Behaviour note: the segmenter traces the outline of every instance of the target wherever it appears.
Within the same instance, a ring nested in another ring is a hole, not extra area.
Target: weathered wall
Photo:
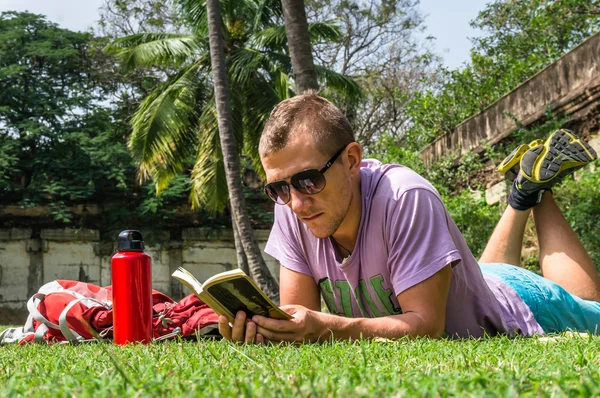
[[[111,258],[115,251],[116,243],[100,242],[100,235],[97,230],[51,229],[42,229],[38,236],[30,229],[16,229],[0,229],[0,324],[23,323],[26,316],[25,308],[27,300],[42,284],[57,279],[83,280],[102,286],[111,284]],[[232,232],[228,230],[213,231],[200,228],[198,229],[183,229],[181,241],[166,240],[159,245],[147,247],[146,251],[152,258],[153,288],[161,291],[176,299],[190,293],[177,281],[169,276],[177,267],[182,266],[190,271],[201,281],[217,273],[238,267]],[[263,252],[264,257],[271,271],[278,280],[279,270],[277,261]],[[260,230],[254,232],[260,247],[264,249],[269,231]]]
[[[591,113],[597,113],[600,106],[600,31],[577,47],[497,101],[482,112],[468,119],[451,131],[447,133],[428,146],[420,154],[426,164],[431,164],[441,157],[449,155],[462,155],[471,150],[479,150],[482,139],[493,145],[509,136],[517,127],[514,119],[519,120],[525,127],[543,118],[548,105],[554,114],[569,115],[573,121],[589,118]]]

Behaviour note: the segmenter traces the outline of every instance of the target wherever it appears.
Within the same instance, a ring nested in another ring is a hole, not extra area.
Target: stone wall
[[[56,279],[80,280],[103,286],[111,284],[111,258],[116,249],[116,243],[101,241],[99,232],[95,230],[55,229],[42,229],[39,234],[30,229],[14,229],[0,229],[0,325],[12,323],[22,324],[26,317],[26,301],[43,284]],[[159,244],[147,247],[146,251],[152,258],[153,288],[163,292],[176,299],[190,293],[177,281],[169,276],[178,266],[183,266],[191,272],[201,281],[217,273],[237,267],[237,259],[231,230],[212,230],[197,228],[182,230],[182,240],[165,240]],[[263,252],[267,264],[274,276],[279,279],[279,267],[276,260]],[[264,249],[269,231],[259,230],[254,233],[260,248]]]

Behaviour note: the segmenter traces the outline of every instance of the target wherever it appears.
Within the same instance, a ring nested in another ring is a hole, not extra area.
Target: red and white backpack
[[[36,342],[78,342],[97,338],[108,339],[112,338],[112,290],[110,286],[102,287],[87,283],[69,280],[55,280],[44,285],[29,300],[27,304],[29,315],[23,328],[6,329],[0,333],[0,344]],[[175,336],[190,336],[196,333],[202,335],[214,332],[217,328],[218,316],[205,304],[194,295],[189,295],[177,303],[161,292],[153,290],[152,296],[154,313],[153,322],[155,339],[163,339]]]

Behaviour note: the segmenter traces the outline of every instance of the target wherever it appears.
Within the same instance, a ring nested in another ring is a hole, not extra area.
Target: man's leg
[[[533,208],[533,213],[540,250],[540,265],[543,276],[561,286],[570,293],[586,300],[600,301],[600,279],[590,257],[558,207],[550,193],[546,191],[541,202]]]
[[[520,211],[508,206],[504,212],[493,233],[479,261],[483,263],[505,263],[519,266],[520,263],[521,252],[525,226],[531,210]]]
[[[537,141],[525,146],[528,150],[514,151],[502,163],[498,170],[508,175],[516,174],[511,192],[508,199],[509,205],[492,236],[480,261],[485,262],[502,262],[519,265],[520,255],[525,223],[532,207],[540,249],[540,266],[544,277],[557,284],[573,295],[589,300],[600,301],[600,279],[590,258],[572,229],[565,219],[548,190],[565,176],[593,161],[597,158],[596,152],[585,142],[566,130],[557,130],[542,145]]]
[[[504,263],[520,266],[522,244],[526,223],[531,212],[531,208],[536,202],[534,198],[529,205],[520,207],[518,205],[519,210],[514,209],[512,204],[506,208],[489,241],[479,261],[482,263]],[[524,144],[519,146],[508,155],[501,163],[496,170],[506,175],[507,179],[512,182],[520,175],[522,157],[529,152],[530,149],[544,145],[544,140],[535,140],[528,144]],[[513,183],[513,191],[516,189]]]
[[[559,209],[550,193],[546,191],[541,202],[533,208],[533,213],[540,250],[540,266],[543,276],[561,286],[570,293],[587,300],[600,301],[600,279],[590,257]],[[505,263],[519,266],[525,225],[530,211],[518,211],[509,206],[498,223],[479,261],[483,263]]]

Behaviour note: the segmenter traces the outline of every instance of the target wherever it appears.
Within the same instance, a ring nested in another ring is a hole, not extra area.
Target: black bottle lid
[[[144,244],[142,235],[139,231],[133,230],[125,230],[119,233],[118,240],[118,244],[117,251],[144,251]]]

